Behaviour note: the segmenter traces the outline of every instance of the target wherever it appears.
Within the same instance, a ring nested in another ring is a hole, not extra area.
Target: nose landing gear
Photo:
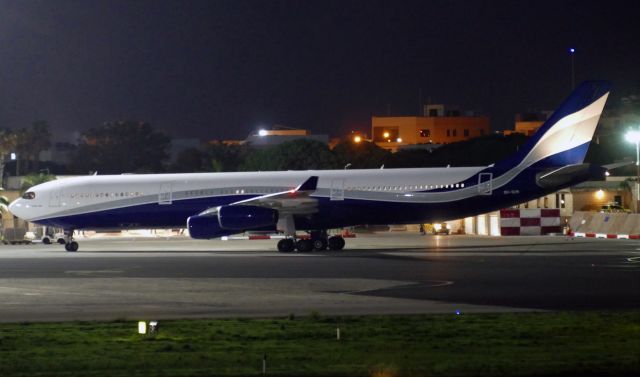
[[[77,242],[73,240],[73,234],[74,230],[72,229],[65,229],[64,232],[65,250],[69,252],[74,252],[78,250],[79,246]]]

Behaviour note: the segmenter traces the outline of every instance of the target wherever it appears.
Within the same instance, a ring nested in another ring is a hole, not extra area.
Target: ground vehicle
[[[450,234],[451,226],[448,224],[444,222],[440,223],[434,223],[433,226],[433,234],[441,234],[446,235]]]

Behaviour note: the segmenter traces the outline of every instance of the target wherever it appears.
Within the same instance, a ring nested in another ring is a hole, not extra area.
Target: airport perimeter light
[[[636,147],[636,168],[637,172],[636,193],[636,212],[640,212],[638,206],[638,202],[640,199],[640,131],[636,130],[630,130],[625,134],[625,138],[628,142],[635,143]]]
[[[575,89],[575,63],[574,65],[575,60],[574,56],[576,51],[575,48],[570,48],[569,51],[571,59],[571,74],[572,90]]]

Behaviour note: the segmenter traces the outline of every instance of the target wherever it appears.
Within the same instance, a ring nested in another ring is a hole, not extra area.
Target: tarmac
[[[325,315],[350,315],[534,311],[547,310],[623,310],[640,308],[640,240],[580,239],[560,236],[544,237],[421,236],[414,233],[387,232],[361,235],[347,241],[347,249],[340,251],[282,254],[275,251],[276,240],[200,241],[179,237],[81,238],[79,252],[65,252],[62,245],[0,245],[0,322],[186,318],[275,317],[308,315],[315,312]]]

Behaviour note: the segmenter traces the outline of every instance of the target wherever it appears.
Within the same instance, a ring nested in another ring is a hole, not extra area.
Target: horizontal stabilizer
[[[588,163],[583,163],[581,164],[577,164],[565,166],[560,168],[543,172],[536,175],[536,182],[539,187],[546,188],[555,188],[569,185],[587,180],[596,180],[604,178],[604,169],[598,166],[595,166]]]
[[[620,162],[603,165],[602,167],[608,170],[612,170],[618,168],[634,164],[636,162],[632,160],[625,160]]]

